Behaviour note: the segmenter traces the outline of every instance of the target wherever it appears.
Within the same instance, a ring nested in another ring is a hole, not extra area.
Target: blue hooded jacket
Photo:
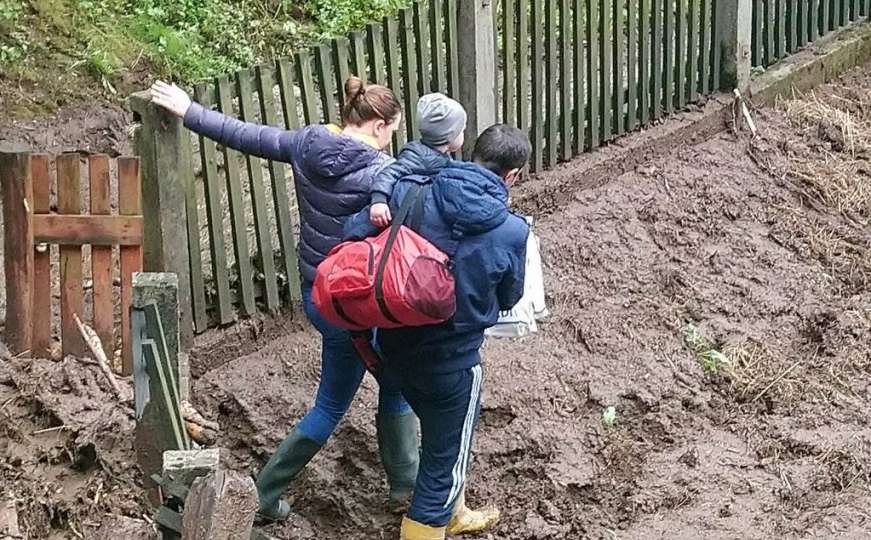
[[[453,318],[439,325],[377,331],[378,344],[387,363],[397,368],[432,373],[444,373],[472,367],[480,362],[479,349],[484,339],[484,330],[496,323],[499,311],[511,309],[522,297],[525,271],[526,243],[529,229],[524,219],[511,213],[508,208],[508,191],[502,179],[476,164],[454,161],[432,179],[432,189],[427,191],[419,233],[452,258],[457,300],[456,312]],[[359,239],[376,235],[379,231],[369,223],[367,212],[361,212],[346,224],[347,239]],[[426,183],[430,179],[420,176],[404,177],[396,186],[390,204],[394,214],[412,183]]]
[[[292,167],[300,216],[299,268],[305,286],[310,286],[314,280],[317,266],[334,246],[341,242],[345,221],[369,204],[372,181],[379,171],[393,161],[391,157],[359,139],[337,133],[325,126],[315,125],[293,131],[252,123],[247,123],[193,103],[184,117],[184,124],[188,129],[241,152],[270,160],[290,163]]]
[[[384,168],[375,179],[372,186],[372,203],[385,203],[389,201],[395,185],[400,179],[414,175],[430,176],[437,173],[453,161],[449,155],[441,152],[420,141],[412,141],[405,145],[396,157],[396,161]]]

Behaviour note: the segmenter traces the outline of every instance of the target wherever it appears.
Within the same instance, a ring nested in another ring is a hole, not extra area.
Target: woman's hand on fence
[[[170,112],[179,117],[184,117],[192,102],[190,97],[185,91],[173,84],[168,84],[162,81],[158,80],[152,86],[150,90],[151,94],[152,102],[166,109]]]

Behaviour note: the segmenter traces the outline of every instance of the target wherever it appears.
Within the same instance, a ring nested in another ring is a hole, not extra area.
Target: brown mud
[[[638,538],[859,538],[871,535],[871,433],[868,380],[871,365],[871,72],[859,70],[802,98],[753,112],[762,136],[751,142],[746,132],[724,132],[706,140],[691,141],[593,189],[562,189],[559,198],[520,185],[515,202],[536,218],[535,229],[541,240],[551,315],[534,337],[486,344],[484,401],[469,484],[470,503],[498,505],[504,517],[488,539],[527,540]],[[120,514],[139,527],[145,509],[132,463],[131,420],[111,399],[95,369],[72,360],[51,366],[54,376],[24,371],[20,362],[9,363],[0,384],[0,403],[16,396],[0,419],[11,443],[0,443],[0,479],[12,485],[21,526],[31,538],[76,536],[71,532]],[[287,315],[275,321],[254,320],[230,330],[201,337],[192,359],[194,405],[222,426],[219,442],[228,468],[255,473],[312,402],[318,379],[319,340],[307,325]],[[399,520],[384,510],[385,480],[377,458],[374,422],[378,388],[368,376],[349,414],[332,439],[289,490],[296,512],[288,523],[267,528],[274,537],[289,539],[395,539]],[[87,402],[100,417],[59,415],[96,387],[103,395]],[[82,426],[50,435],[59,439],[48,444],[30,433],[63,423]],[[94,455],[86,472],[76,471],[81,447],[91,443]],[[60,495],[47,488],[61,475],[78,483]],[[106,495],[95,508],[93,489],[102,480]],[[614,406],[617,421],[607,426],[602,411]],[[570,178],[572,163],[550,174]]]

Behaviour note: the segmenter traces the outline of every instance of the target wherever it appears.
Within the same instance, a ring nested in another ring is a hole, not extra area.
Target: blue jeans
[[[314,405],[296,427],[307,437],[321,444],[325,443],[349,408],[365,374],[365,367],[352,344],[350,332],[330,324],[318,312],[312,302],[310,286],[303,286],[302,291],[305,313],[309,320],[322,336],[321,377]],[[374,374],[379,383],[379,413],[405,413],[411,410],[401,393],[398,384],[394,383],[384,374]]]

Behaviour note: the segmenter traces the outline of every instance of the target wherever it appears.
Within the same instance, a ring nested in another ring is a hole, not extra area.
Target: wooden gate
[[[76,152],[56,156],[56,207],[52,205],[51,156],[44,154],[32,154],[19,148],[0,148],[0,180],[4,217],[4,256],[7,305],[5,338],[14,353],[30,352],[32,357],[49,357],[52,346],[52,262],[50,244],[59,245],[57,261],[60,287],[60,341],[63,354],[84,355],[88,350],[75,321],[76,314],[84,320],[84,298],[83,245],[90,245],[92,314],[92,324],[103,344],[108,358],[113,358],[115,349],[115,300],[113,276],[113,246],[119,246],[122,374],[132,374],[130,308],[132,297],[132,273],[142,271],[142,227],[139,158],[123,157],[117,158],[114,179],[110,173],[113,165],[107,155],[92,155],[87,157],[88,189],[82,189],[81,158]],[[118,214],[112,214],[111,195],[114,191],[118,193]],[[82,201],[84,193],[89,194],[90,212],[83,212]]]

